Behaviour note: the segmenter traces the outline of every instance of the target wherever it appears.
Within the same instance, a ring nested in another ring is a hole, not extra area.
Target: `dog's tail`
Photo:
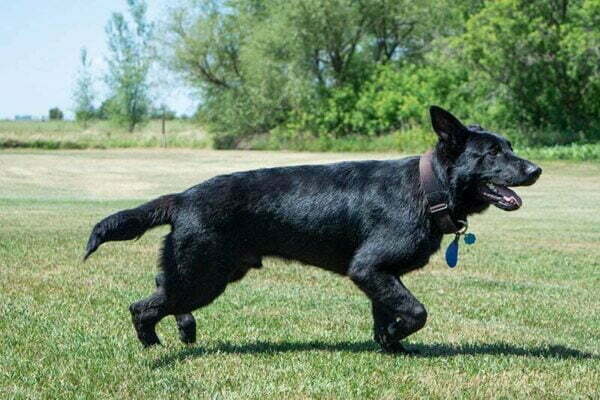
[[[98,222],[93,229],[88,241],[85,254],[83,260],[85,261],[91,254],[95,252],[102,243],[110,241],[119,241],[136,239],[142,236],[147,230],[160,225],[171,224],[175,216],[175,207],[176,195],[165,195],[142,205],[136,208],[124,210],[111,215]]]

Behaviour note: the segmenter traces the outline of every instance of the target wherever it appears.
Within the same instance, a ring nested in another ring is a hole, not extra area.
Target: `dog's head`
[[[467,213],[483,211],[491,204],[505,211],[514,211],[522,206],[522,200],[510,187],[531,185],[536,182],[542,171],[541,167],[514,154],[510,141],[495,133],[489,132],[476,125],[464,126],[458,119],[448,112],[436,106],[431,106],[430,111],[433,127],[439,139],[436,149],[438,155],[448,163],[448,172],[451,188],[458,197],[461,205]]]

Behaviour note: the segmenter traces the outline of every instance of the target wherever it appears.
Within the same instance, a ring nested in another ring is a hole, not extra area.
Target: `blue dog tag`
[[[454,268],[458,263],[459,237],[460,239],[461,234],[456,234],[455,239],[451,242],[446,250],[445,258],[447,263],[450,268]],[[476,236],[472,233],[465,233],[464,236],[464,242],[468,245],[473,245],[476,241]]]
[[[476,241],[476,236],[472,233],[468,233],[464,235],[464,240],[465,244],[470,245],[474,244]]]
[[[458,260],[458,252],[459,244],[458,242],[459,236],[458,234],[452,242],[451,242],[446,251],[445,257],[447,263],[450,268],[454,268],[457,264]]]

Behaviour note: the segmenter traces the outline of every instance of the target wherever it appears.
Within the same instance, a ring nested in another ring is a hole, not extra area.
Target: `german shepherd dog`
[[[431,255],[440,248],[443,232],[429,214],[424,193],[420,183],[419,155],[397,160],[346,162],[324,165],[310,165],[262,169],[217,176],[179,193],[162,196],[138,207],[117,212],[96,224],[88,241],[84,260],[104,242],[135,239],[151,228],[165,224],[171,224],[171,231],[164,239],[156,293],[131,305],[130,310],[138,338],[144,346],[160,344],[154,327],[164,316],[175,315],[182,342],[195,342],[196,324],[191,312],[210,303],[223,293],[228,284],[242,279],[250,268],[261,268],[263,256],[275,256],[319,267],[348,277],[371,299],[374,324],[374,338],[386,352],[405,352],[400,341],[424,327],[427,317],[426,309],[399,280],[402,275],[426,265]],[[433,128],[439,138],[431,157],[431,169],[448,197],[447,211],[454,221],[465,220],[468,215],[486,210],[490,204],[507,211],[518,209],[523,201],[508,187],[532,185],[541,174],[541,167],[515,155],[509,141],[476,125],[466,126],[445,110],[433,105],[430,109]]]

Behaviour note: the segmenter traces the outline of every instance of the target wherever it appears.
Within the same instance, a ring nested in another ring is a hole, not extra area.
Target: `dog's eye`
[[[497,156],[500,150],[496,147],[493,148],[488,151],[488,155],[493,156]]]

